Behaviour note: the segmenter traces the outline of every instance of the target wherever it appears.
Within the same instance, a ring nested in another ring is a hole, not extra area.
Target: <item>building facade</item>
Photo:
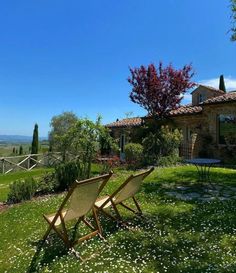
[[[211,87],[200,85],[191,93],[192,97],[192,101],[191,105],[182,106],[175,110],[170,111],[166,119],[166,123],[181,130],[183,134],[183,141],[180,148],[180,156],[185,158],[204,157],[210,157],[219,158],[226,161],[230,161],[234,156],[234,154],[236,159],[236,91],[227,93]],[[114,137],[120,139],[121,160],[124,158],[124,146],[129,140],[130,132],[134,133],[152,117],[138,117],[136,118],[132,118],[120,120],[106,125],[111,131]]]

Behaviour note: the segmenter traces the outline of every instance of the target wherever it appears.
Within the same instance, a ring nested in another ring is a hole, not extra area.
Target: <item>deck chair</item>
[[[117,208],[118,205],[120,205],[126,209],[136,214],[137,215],[142,215],[142,212],[140,207],[135,197],[135,195],[139,190],[141,186],[142,181],[154,170],[153,166],[151,169],[135,175],[132,175],[126,179],[126,180],[114,193],[109,196],[105,196],[98,199],[95,203],[95,207],[97,211],[102,213],[112,219],[124,224],[122,220],[121,216]],[[135,206],[136,206],[136,210],[124,204],[125,200],[132,198],[133,201]],[[114,216],[109,212],[109,208],[113,208],[114,212],[115,212],[115,216]]]
[[[99,235],[102,239],[102,231],[98,219],[96,210],[94,208],[94,204],[99,194],[105,185],[112,175],[112,171],[108,174],[96,177],[81,181],[75,181],[74,183],[68,192],[57,212],[53,214],[47,215],[43,215],[49,226],[43,238],[42,242],[44,243],[51,231],[54,230],[58,236],[62,239],[66,246],[74,252],[74,245],[83,241],[89,239],[94,236]],[[92,230],[92,232],[76,240],[74,238],[70,239],[68,234],[68,230],[66,226],[66,222],[75,219],[76,219],[76,225],[75,223],[76,230],[79,223],[82,222]],[[92,210],[95,226],[94,226],[84,217]]]

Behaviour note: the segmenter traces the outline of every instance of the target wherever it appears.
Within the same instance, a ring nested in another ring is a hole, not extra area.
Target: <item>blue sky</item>
[[[42,0],[38,1],[26,0],[1,1],[0,10],[0,134],[11,134],[32,135],[34,123],[39,123],[39,132],[41,136],[47,136],[50,121],[52,117],[66,111],[73,111],[79,116],[95,119],[98,113],[102,115],[104,124],[113,121],[117,118],[124,118],[126,112],[133,112],[135,116],[145,114],[141,107],[129,101],[129,93],[131,89],[127,81],[129,74],[129,66],[133,67],[153,63],[157,64],[161,59],[165,65],[171,63],[177,68],[181,68],[184,64],[192,63],[196,73],[194,81],[217,86],[219,74],[224,74],[227,88],[236,90],[236,43],[230,42],[230,35],[228,31],[230,27],[230,14],[229,1],[213,0],[167,0],[163,1],[151,0],[146,1],[140,0],[89,0],[85,1],[75,0]],[[187,95],[185,102],[190,98]]]

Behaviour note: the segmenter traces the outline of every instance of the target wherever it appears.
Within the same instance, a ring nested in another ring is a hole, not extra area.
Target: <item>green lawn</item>
[[[52,171],[52,169],[48,168],[38,168],[30,171],[24,171],[14,172],[7,174],[0,174],[0,202],[3,202],[7,200],[7,196],[9,191],[9,184],[15,181],[15,180],[28,178],[33,177],[37,178],[44,174],[44,173]]]
[[[207,184],[199,185],[197,181],[197,174],[194,167],[186,166],[182,167],[156,169],[145,181],[141,191],[137,197],[145,214],[143,221],[124,211],[120,210],[133,227],[132,231],[118,228],[109,219],[101,218],[107,243],[96,238],[75,247],[84,258],[89,257],[94,254],[93,258],[82,264],[72,255],[67,253],[65,247],[57,237],[51,236],[50,242],[44,246],[39,255],[35,255],[37,246],[47,227],[42,217],[43,212],[47,214],[55,211],[63,198],[62,194],[43,198],[13,206],[0,213],[0,272],[85,272],[161,272],[182,273],[200,272],[236,272],[236,201],[234,194],[234,187],[236,192],[236,170],[216,168],[212,170],[212,181],[215,187],[220,192],[216,193]],[[116,172],[104,190],[104,194],[113,191],[131,172],[121,170]],[[183,200],[181,196],[188,196],[193,192],[202,196],[215,194],[216,198],[205,201],[199,199]],[[178,193],[180,198],[169,195],[174,192]]]

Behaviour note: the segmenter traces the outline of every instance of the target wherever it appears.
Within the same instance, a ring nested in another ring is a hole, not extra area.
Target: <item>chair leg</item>
[[[42,242],[43,244],[46,240],[52,229],[52,225],[49,225],[49,226],[44,236],[43,237]]]
[[[45,234],[43,238],[42,243],[44,243],[51,231],[53,229],[63,241],[65,244],[69,249],[71,248],[71,244],[69,240],[68,239],[67,232],[66,234],[62,233],[56,228],[54,224],[53,224],[45,217],[44,217],[47,222],[48,222],[49,226],[49,227]]]
[[[122,221],[121,215],[120,214],[115,203],[111,200],[111,203],[114,210],[117,216],[118,220],[118,221]]]
[[[117,221],[117,217],[116,219],[114,216],[107,212],[103,209],[99,209],[99,213],[100,212],[114,221]]]
[[[53,228],[53,224],[43,215],[44,218],[49,225],[47,230],[44,236],[43,235],[42,243],[44,243],[49,235],[51,231]]]
[[[99,232],[99,236],[103,237],[102,236],[102,228],[99,221],[97,213],[96,208],[93,208],[93,215],[96,225],[97,228]]]
[[[72,243],[72,245],[75,240],[76,236],[76,234],[78,226],[82,220],[81,216],[77,221],[76,224],[75,224],[73,229],[75,230],[73,230],[72,241],[71,239]]]
[[[137,212],[123,203],[122,202],[118,204],[120,205],[132,212],[136,214]]]
[[[70,243],[69,239],[66,227],[65,222],[61,214],[60,213],[61,222],[63,233],[64,238],[68,243],[68,245],[71,245],[71,241]]]
[[[86,219],[84,217],[82,220],[90,229],[94,231],[95,230],[97,229]]]
[[[142,215],[143,214],[141,209],[136,199],[135,198],[134,196],[133,199],[133,200],[136,206],[139,213],[140,214]]]
[[[53,229],[63,241],[68,248],[69,250],[72,246],[72,245],[67,236],[68,235],[64,235],[66,234],[60,232],[54,225],[53,228]]]

